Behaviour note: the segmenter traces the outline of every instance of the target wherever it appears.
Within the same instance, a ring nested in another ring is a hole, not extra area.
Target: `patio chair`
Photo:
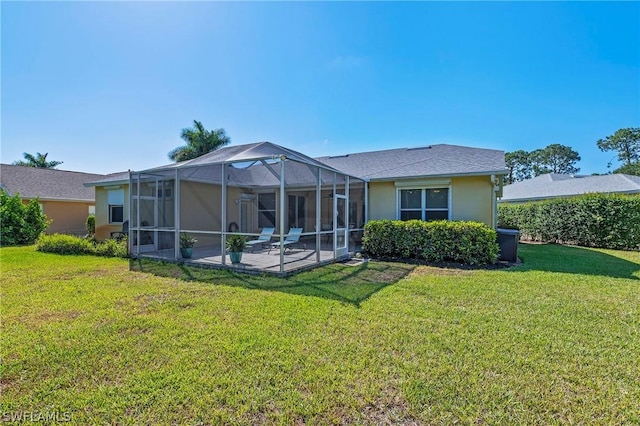
[[[273,234],[275,231],[275,227],[267,227],[262,229],[262,231],[260,235],[257,239],[253,240],[247,242],[247,246],[252,248],[252,253],[257,245],[262,247],[266,244],[269,244]]]
[[[122,238],[127,237],[129,232],[129,221],[127,220],[123,222],[121,231],[114,231],[110,233],[110,237],[111,239],[115,239],[118,241],[122,240]]]
[[[285,250],[290,246],[299,242],[300,237],[303,230],[303,228],[290,228],[290,229],[282,244]],[[280,241],[276,241],[278,242],[271,243],[268,254],[269,254],[272,249],[280,248]]]

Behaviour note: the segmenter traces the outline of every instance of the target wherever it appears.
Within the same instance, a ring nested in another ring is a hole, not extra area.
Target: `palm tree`
[[[47,161],[47,157],[48,153],[42,154],[38,152],[35,156],[31,154],[24,152],[23,156],[26,161],[20,160],[21,161],[16,161],[12,164],[22,166],[40,168],[46,168],[51,169],[63,163],[62,161]]]
[[[181,132],[181,137],[187,144],[176,148],[169,152],[168,156],[170,160],[177,162],[193,159],[205,154],[213,151],[230,143],[230,138],[226,135],[225,130],[221,128],[210,131],[205,129],[201,122],[194,120],[194,128],[183,128]]]

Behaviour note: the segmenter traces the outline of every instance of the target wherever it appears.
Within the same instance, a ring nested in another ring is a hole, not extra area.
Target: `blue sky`
[[[182,143],[178,133],[197,119],[210,129],[224,127],[235,145],[267,140],[314,156],[445,143],[506,150],[531,150],[555,143],[570,145],[582,155],[581,173],[605,173],[615,153],[601,153],[595,141],[625,127],[640,127],[640,2],[522,3],[512,2],[388,3],[49,2],[1,2],[1,138],[1,162],[8,163],[22,158],[22,152],[49,152],[49,159],[65,161],[60,169],[105,173],[129,169],[139,170],[168,163],[167,152]]]

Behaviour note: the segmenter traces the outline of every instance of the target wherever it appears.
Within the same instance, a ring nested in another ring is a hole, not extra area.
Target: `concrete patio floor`
[[[233,265],[228,255],[226,257],[226,264],[222,265],[222,257],[220,247],[205,246],[203,247],[194,247],[191,259],[178,259],[178,261],[193,265],[208,267],[222,267],[226,269],[249,272],[264,272],[280,274],[280,249],[273,249],[269,252],[269,247],[260,248],[256,247],[255,250],[248,249],[243,252],[241,263]],[[334,258],[333,248],[323,244],[319,252],[319,260],[314,245],[310,248],[301,245],[286,249],[284,256],[284,272],[289,273],[310,268],[342,259],[349,256],[344,256],[338,259]],[[169,261],[174,261],[174,251],[170,249],[144,253],[139,256],[158,259]]]

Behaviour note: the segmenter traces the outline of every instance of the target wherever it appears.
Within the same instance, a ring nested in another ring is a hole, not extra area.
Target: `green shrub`
[[[556,243],[566,243],[590,247],[639,250],[640,246],[640,195],[600,194],[588,194],[580,197],[563,198],[520,204],[499,204],[498,219],[500,227],[520,229],[522,239]]]
[[[86,254],[110,257],[127,257],[128,254],[126,238],[119,241],[112,239],[101,242],[95,242],[91,240],[64,234],[55,234],[51,235],[41,235],[36,242],[36,250],[43,252],[67,255],[79,255]]]
[[[87,219],[86,220],[86,228],[88,236],[94,236],[95,234],[95,215],[88,215]]]
[[[128,256],[127,243],[127,239],[128,238],[124,237],[119,240],[113,239],[108,239],[101,243],[99,242],[95,244],[95,254],[100,256],[111,257],[119,257],[124,258]]]
[[[0,190],[0,245],[4,246],[11,245],[24,245],[33,244],[41,233],[42,234],[51,222],[41,210],[39,203],[37,199],[32,199],[26,204],[23,203],[19,193],[9,197],[5,190]]]
[[[43,235],[36,241],[36,250],[43,252],[67,255],[94,254],[95,252],[95,246],[88,240],[69,235],[59,234],[55,234],[51,235]]]
[[[475,265],[494,263],[497,259],[499,250],[495,231],[486,225],[478,222],[452,221],[447,220],[427,222],[416,220],[405,221],[379,220],[366,223],[363,241],[363,250],[371,256],[380,257],[418,259],[433,262],[449,261]]]

